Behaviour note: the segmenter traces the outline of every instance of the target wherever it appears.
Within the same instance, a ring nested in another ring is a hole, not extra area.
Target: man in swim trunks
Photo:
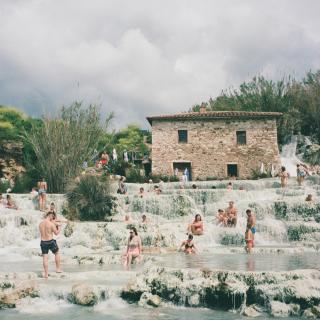
[[[256,231],[255,224],[256,226],[256,218],[253,212],[249,209],[246,210],[247,218],[247,228],[251,230],[252,236],[252,240],[254,240],[254,238]]]
[[[254,243],[253,234],[250,228],[247,228],[245,234],[246,248],[245,246],[246,252],[250,254],[252,250],[253,246],[254,248]]]
[[[60,227],[53,222],[55,218],[55,214],[52,212],[48,212],[45,217],[44,221],[39,224],[39,229],[41,236],[41,241],[40,245],[42,253],[43,258],[44,278],[48,278],[48,255],[49,249],[55,256],[56,272],[61,274],[60,263],[60,258],[59,249],[57,245],[56,240],[53,239],[53,235],[58,235],[60,231]]]

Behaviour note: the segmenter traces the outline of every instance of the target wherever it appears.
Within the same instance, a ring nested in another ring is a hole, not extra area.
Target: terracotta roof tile
[[[148,122],[152,125],[152,121],[157,120],[189,120],[214,119],[237,118],[247,119],[254,118],[275,118],[279,117],[283,114],[279,112],[264,112],[230,111],[207,111],[205,112],[188,112],[176,114],[163,115],[153,116],[147,117]]]

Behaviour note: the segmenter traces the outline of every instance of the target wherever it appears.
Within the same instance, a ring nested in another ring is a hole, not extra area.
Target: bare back
[[[41,236],[41,240],[45,241],[49,241],[53,239],[53,234],[57,234],[57,229],[54,223],[46,219],[39,224],[39,228]]]

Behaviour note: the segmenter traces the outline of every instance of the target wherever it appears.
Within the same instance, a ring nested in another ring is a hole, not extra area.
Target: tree
[[[56,117],[43,116],[43,126],[32,126],[30,132],[26,134],[26,140],[32,147],[36,156],[37,162],[37,167],[42,176],[46,178],[48,183],[48,188],[50,192],[64,192],[67,184],[69,180],[75,178],[80,172],[82,163],[90,158],[97,146],[99,140],[108,127],[110,120],[114,117],[111,112],[105,120],[103,126],[101,123],[99,108],[97,105],[90,105],[86,107],[80,102],[76,102],[68,107],[62,107]]]

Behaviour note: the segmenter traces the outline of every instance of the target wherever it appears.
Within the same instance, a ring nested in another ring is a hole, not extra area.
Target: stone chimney
[[[205,103],[202,103],[200,107],[200,108],[199,112],[202,113],[203,113],[207,112],[207,108]]]

